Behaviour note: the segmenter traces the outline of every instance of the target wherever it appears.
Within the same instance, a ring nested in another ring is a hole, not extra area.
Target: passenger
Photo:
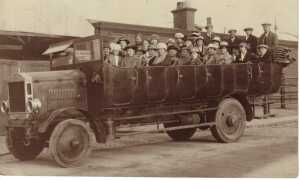
[[[220,46],[221,38],[219,36],[215,36],[212,40],[211,44],[212,43],[215,44],[218,48],[219,50]]]
[[[204,56],[203,61],[206,64],[219,64],[220,62],[219,57],[217,53],[218,47],[215,43],[210,43],[208,46],[207,54]]]
[[[120,56],[124,57],[126,54],[125,48],[130,44],[130,42],[127,38],[123,37],[120,37],[117,42],[117,44],[119,44],[121,48],[120,55]]]
[[[176,46],[176,42],[175,39],[171,38],[169,39],[168,39],[167,43],[166,43],[168,47],[171,46]]]
[[[155,34],[152,34],[150,38],[150,44],[154,46],[158,46],[159,40],[159,38],[160,40],[159,35]]]
[[[141,33],[137,33],[139,34],[136,34],[135,39],[135,45],[137,48],[138,49],[142,49],[143,45],[143,38]]]
[[[193,44],[194,38],[195,37],[189,36],[185,39],[184,46],[185,46],[190,49],[190,52],[193,47]]]
[[[191,48],[186,46],[182,46],[181,49],[180,54],[179,61],[177,61],[176,65],[190,65],[191,63]]]
[[[262,25],[264,32],[261,36],[260,36],[258,44],[259,42],[259,44],[263,44],[267,45],[270,49],[272,49],[277,46],[278,42],[278,38],[276,34],[277,33],[273,33],[270,28],[271,26],[271,24],[269,23],[263,23]]]
[[[168,46],[167,51],[168,51],[168,55],[167,55],[166,60],[167,62],[171,62],[168,64],[173,65],[174,65],[179,61],[178,54],[179,50],[175,45],[172,45]]]
[[[181,48],[184,44],[184,38],[185,36],[181,33],[177,33],[173,36],[175,37],[176,46],[179,48]]]
[[[121,67],[132,68],[139,66],[140,66],[140,60],[136,55],[135,57],[135,52],[137,49],[137,47],[135,46],[128,46],[124,49],[127,51],[127,55],[125,56],[121,62]]]
[[[248,50],[248,46],[246,42],[241,42],[239,46],[239,50],[240,52],[238,57],[237,55],[237,58],[235,62],[236,63],[245,63],[255,61],[256,57],[255,58],[254,54],[249,51]]]
[[[221,51],[220,54],[220,64],[231,64],[233,62],[233,58],[229,53],[227,47],[228,47],[228,43],[225,41],[221,41],[220,46]]]
[[[207,32],[203,34],[204,40],[204,45],[207,46],[210,42],[211,44],[212,39],[216,36],[215,35],[213,31],[213,25],[210,24],[205,27],[206,31]]]
[[[199,54],[200,58],[203,58],[206,50],[206,48],[204,44],[204,37],[200,35],[201,36],[196,37],[194,41],[194,46],[198,54]]]
[[[158,55],[154,60],[154,61],[148,64],[151,66],[167,66],[171,65],[171,62],[170,61],[166,61],[167,51],[167,45],[164,43],[159,42],[157,46],[158,50]]]
[[[144,51],[144,55],[147,56],[149,56],[149,52],[148,54],[150,44],[148,40],[144,39],[143,41],[143,45],[142,50]]]
[[[191,65],[202,65],[204,64],[203,61],[202,57],[199,55],[199,52],[197,48],[195,47],[194,47],[191,52]]]
[[[228,31],[229,35],[229,39],[227,40],[228,44],[228,50],[231,55],[232,55],[234,50],[238,50],[239,49],[239,45],[241,41],[236,35],[237,31],[238,30],[232,29],[231,29]]]
[[[158,50],[156,46],[150,45],[148,49],[148,55],[143,58],[141,64],[141,66],[148,66],[153,63],[153,62],[156,58],[158,55]]]
[[[121,47],[119,44],[111,43],[110,46],[112,53],[109,57],[107,63],[108,63],[114,66],[121,66],[122,62],[122,57],[120,57]]]
[[[256,53],[257,46],[258,42],[258,40],[256,36],[252,35],[253,29],[254,28],[248,27],[244,29],[246,35],[245,40],[247,42],[248,48],[251,53]]]
[[[258,54],[258,58],[256,62],[268,62],[266,63],[272,62],[272,54],[270,49],[268,45],[262,44],[261,44],[257,46]]]
[[[109,45],[108,44],[104,44],[103,49],[103,62],[107,62],[110,55],[111,50]]]

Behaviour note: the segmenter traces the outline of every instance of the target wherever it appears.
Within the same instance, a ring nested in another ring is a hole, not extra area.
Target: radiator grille
[[[10,111],[13,112],[25,112],[25,93],[24,82],[13,82],[9,83],[9,93]]]

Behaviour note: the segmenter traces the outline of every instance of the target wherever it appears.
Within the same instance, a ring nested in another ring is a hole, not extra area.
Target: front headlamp
[[[31,112],[37,112],[41,109],[42,105],[41,101],[40,100],[36,98],[37,99],[29,100],[28,103],[28,111]]]

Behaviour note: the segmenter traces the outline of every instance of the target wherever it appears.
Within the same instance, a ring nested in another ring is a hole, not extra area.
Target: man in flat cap
[[[210,42],[211,44],[212,39],[215,37],[215,33],[213,31],[213,25],[209,25],[211,24],[208,25],[205,27],[206,31],[206,33],[203,33],[204,41],[205,46],[207,46]]]
[[[277,34],[272,32],[271,29],[271,24],[269,23],[263,23],[262,25],[264,32],[261,36],[260,36],[258,44],[259,42],[259,44],[263,44],[268,45],[268,47],[272,49],[277,46],[278,43],[278,39]]]
[[[237,31],[236,29],[230,29],[229,31],[228,29],[229,37],[227,41],[228,43],[228,51],[231,55],[234,54],[234,51],[238,51],[239,45],[241,41],[236,35]]]
[[[191,56],[191,48],[185,45],[183,47],[182,45],[180,52],[179,61],[177,61],[176,65],[190,65],[192,59]]]
[[[252,53],[256,53],[257,45],[258,41],[257,37],[252,34],[253,32],[253,28],[251,27],[246,27],[248,28],[244,28],[244,33],[245,31],[246,36],[244,40],[247,43],[249,51]]]

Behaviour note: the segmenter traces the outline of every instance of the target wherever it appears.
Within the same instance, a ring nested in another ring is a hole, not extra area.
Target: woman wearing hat
[[[169,61],[166,61],[167,53],[167,45],[165,43],[159,42],[157,46],[158,50],[158,56],[150,63],[149,61],[149,66],[167,66],[171,65]]]
[[[220,46],[220,51],[221,49],[220,56],[220,63],[223,64],[231,64],[233,62],[233,58],[232,55],[229,54],[227,47],[228,47],[228,43],[225,41],[221,41]]]
[[[168,53],[165,61],[168,62],[169,65],[175,65],[177,61],[178,62],[179,61],[178,56],[179,49],[174,45],[169,45],[167,49]]]
[[[246,42],[241,42],[239,45],[239,53],[240,51],[239,55],[236,60],[235,63],[245,63],[253,61],[256,59],[256,56],[252,55],[254,54],[249,51],[248,50],[248,46]]]
[[[132,45],[131,46],[127,46],[125,49],[127,52],[126,56],[123,59],[121,65],[123,67],[129,68],[133,68],[139,66],[140,60],[139,58],[135,56],[135,51],[136,53],[137,47]]]
[[[194,47],[197,52],[201,58],[204,57],[206,49],[205,45],[204,44],[204,38],[203,36],[199,36],[195,38],[194,43]]]
[[[117,42],[117,44],[119,44],[121,48],[120,55],[120,56],[125,57],[126,53],[125,49],[130,43],[130,42],[127,38],[123,37],[120,37]]]
[[[144,59],[143,57],[141,61],[141,66],[150,66],[156,58],[158,55],[158,51],[157,46],[150,45],[148,48],[148,55],[145,55]]]
[[[220,60],[217,54],[218,46],[216,44],[210,43],[208,46],[207,54],[204,56],[203,61],[206,64],[220,64]]]
[[[184,34],[180,33],[175,33],[174,38],[175,38],[176,46],[179,48],[183,46],[184,44],[184,38],[185,38]]]
[[[159,35],[155,34],[152,34],[150,38],[150,44],[154,46],[157,46],[159,42],[159,38],[160,40]]]
[[[180,52],[180,56],[177,62],[176,61],[176,65],[190,65],[191,63],[192,58],[191,57],[191,48],[186,46],[182,46]]]

